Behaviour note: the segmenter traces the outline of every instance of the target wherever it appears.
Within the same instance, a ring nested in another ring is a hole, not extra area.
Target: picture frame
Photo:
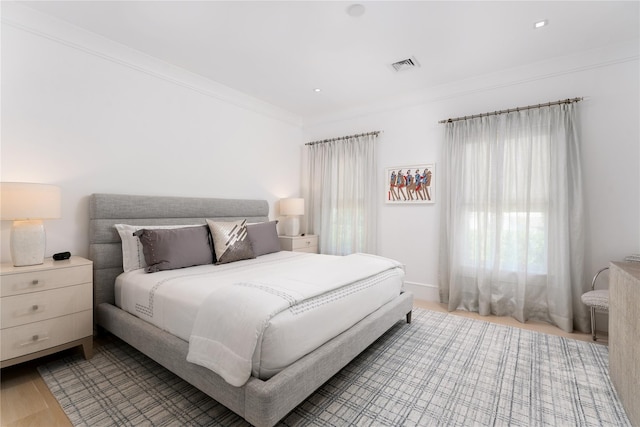
[[[436,173],[435,163],[420,163],[422,164],[405,165],[385,168],[384,191],[385,203],[390,204],[431,204],[435,203]]]

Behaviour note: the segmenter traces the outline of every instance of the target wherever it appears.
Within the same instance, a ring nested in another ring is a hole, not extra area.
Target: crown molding
[[[638,40],[631,40],[625,43],[594,49],[563,57],[559,57],[515,68],[436,86],[416,92],[399,95],[372,103],[329,113],[302,117],[231,88],[86,30],[80,28],[12,1],[1,1],[1,23],[9,26],[121,65],[131,69],[191,90],[225,103],[297,126],[305,127],[326,124],[430,103],[527,83],[632,61],[640,59]]]
[[[222,102],[226,103],[297,126],[301,126],[302,117],[209,79],[96,34],[12,1],[1,1],[1,24],[56,42],[84,53],[98,57],[199,93]]]
[[[633,39],[626,42],[581,52],[571,55],[552,58],[523,66],[440,85],[409,94],[400,95],[380,101],[352,108],[321,115],[316,115],[303,118],[303,128],[307,127],[327,124],[421,105],[519,85],[566,75],[640,60],[640,46],[638,40]]]

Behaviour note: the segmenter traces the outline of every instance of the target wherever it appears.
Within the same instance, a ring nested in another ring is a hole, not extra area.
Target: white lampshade
[[[288,236],[298,236],[300,233],[300,221],[299,216],[304,214],[304,198],[287,198],[285,199],[281,199],[280,204],[280,211],[281,215],[288,216],[284,222],[284,233]]]
[[[280,213],[287,216],[294,215],[304,215],[304,198],[284,198],[286,199],[281,199],[280,204]]]
[[[1,182],[0,187],[0,220],[14,220],[11,232],[11,255],[14,266],[22,266],[42,264],[44,260],[46,237],[42,219],[55,219],[61,217],[61,193],[59,187],[45,184],[6,182]]]

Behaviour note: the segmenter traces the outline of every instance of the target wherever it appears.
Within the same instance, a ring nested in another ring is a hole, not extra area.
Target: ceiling
[[[302,117],[311,117],[356,107],[464,79],[639,38],[640,1],[587,1],[470,1],[396,1],[362,2],[366,12],[360,17],[351,17],[346,11],[354,2],[330,1],[70,1],[21,2],[21,4],[58,18],[282,108]],[[389,64],[412,56],[416,58],[421,67],[395,73]],[[534,30],[534,22],[547,19],[548,26]]]

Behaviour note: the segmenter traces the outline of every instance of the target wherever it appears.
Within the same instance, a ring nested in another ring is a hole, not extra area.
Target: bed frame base
[[[407,324],[411,319],[413,297],[411,293],[405,292],[338,336],[266,381],[251,377],[243,387],[233,387],[212,371],[198,365],[185,362],[188,351],[188,343],[108,303],[99,304],[96,311],[98,324],[242,417],[257,427],[270,427],[274,425],[401,319],[406,316]]]

